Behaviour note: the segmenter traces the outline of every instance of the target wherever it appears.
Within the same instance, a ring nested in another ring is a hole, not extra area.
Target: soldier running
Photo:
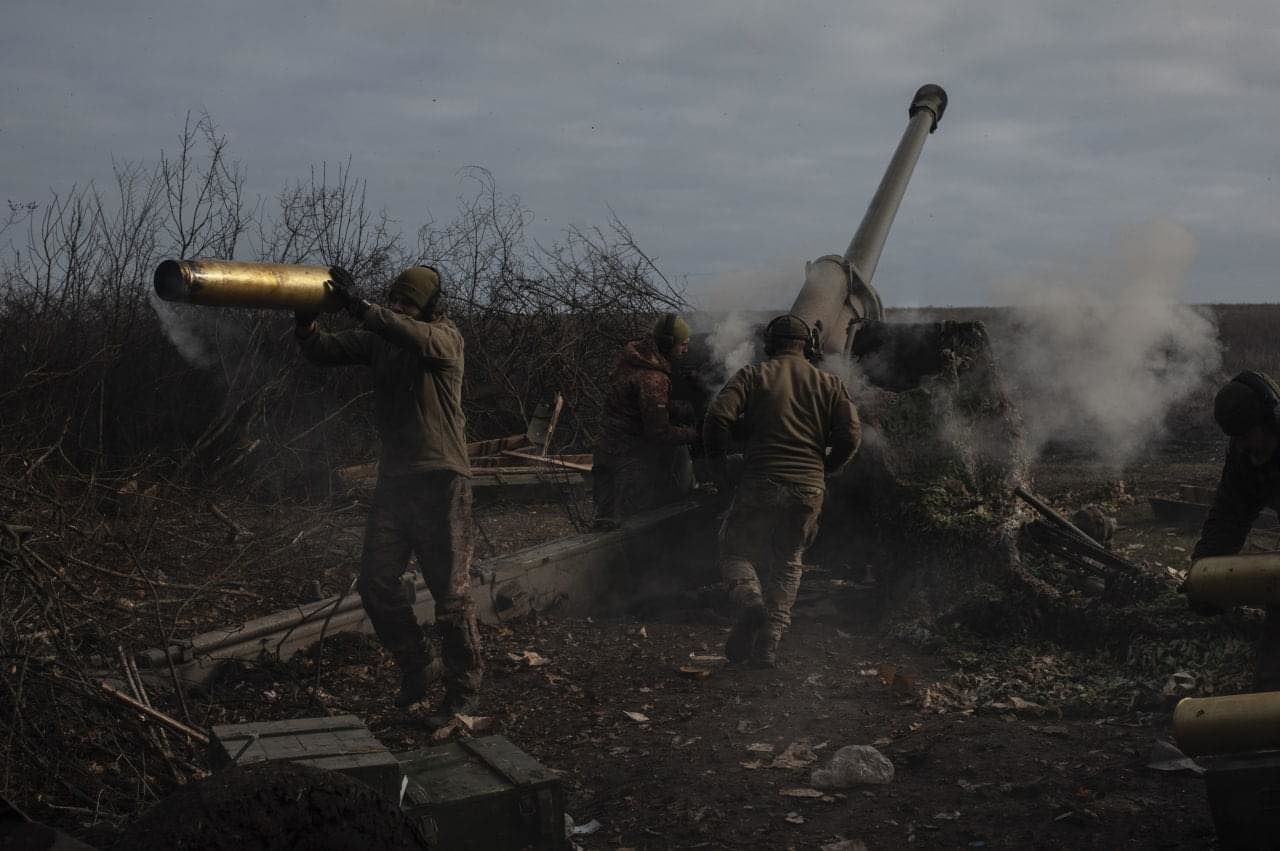
[[[368,514],[358,585],[363,604],[378,637],[397,663],[402,679],[394,705],[405,708],[425,698],[429,684],[443,676],[446,688],[436,721],[474,710],[483,668],[475,609],[469,595],[469,570],[473,547],[471,482],[461,398],[464,369],[464,340],[455,325],[442,313],[439,275],[433,267],[419,266],[403,270],[388,289],[386,308],[355,297],[353,279],[346,270],[333,266],[331,286],[360,326],[333,334],[317,330],[315,314],[296,314],[296,334],[306,358],[323,366],[362,364],[372,369],[375,416],[382,447],[378,479]],[[400,579],[413,552],[434,600],[443,658],[442,666],[406,598]]]
[[[673,363],[688,353],[690,328],[683,318],[673,312],[659,317],[649,337],[628,342],[613,372],[603,414],[602,432],[593,456],[593,493],[597,529],[613,527],[617,521],[666,501],[678,494],[676,452],[697,439],[697,430],[691,423],[677,424],[670,395]]]
[[[1221,430],[1231,438],[1219,485],[1192,556],[1193,560],[1211,556],[1236,554],[1242,549],[1253,523],[1264,507],[1280,511],[1280,419],[1280,387],[1265,373],[1245,370],[1219,390],[1214,402],[1214,417]],[[1254,688],[1258,691],[1280,690],[1280,606],[1268,605],[1257,650]],[[1220,613],[1206,604],[1196,604],[1197,611],[1207,615]]]
[[[776,668],[776,651],[790,620],[803,569],[802,556],[816,535],[825,493],[825,478],[838,472],[857,452],[861,435],[860,420],[842,380],[813,366],[807,358],[812,334],[802,319],[788,313],[769,322],[765,332],[767,361],[741,368],[721,391],[708,410],[704,424],[704,442],[719,487],[727,487],[724,456],[734,424],[741,418],[746,443],[744,470],[719,533],[720,572],[739,616],[725,643],[725,656],[733,663],[747,662],[754,668]]]

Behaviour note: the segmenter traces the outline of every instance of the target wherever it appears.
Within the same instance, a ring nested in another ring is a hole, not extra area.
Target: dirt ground
[[[816,848],[850,839],[872,848],[1193,848],[1216,847],[1202,779],[1146,768],[1155,739],[1168,737],[1172,702],[1134,692],[1130,710],[1093,695],[1093,683],[1120,663],[1104,654],[1083,657],[1049,645],[1008,648],[1000,659],[947,651],[927,653],[876,636],[831,604],[834,579],[817,570],[810,572],[776,671],[737,670],[718,659],[728,623],[711,611],[654,618],[537,619],[485,631],[488,677],[478,717],[563,776],[568,811],[579,825],[597,821],[600,829],[574,838],[581,848]],[[406,713],[389,707],[396,674],[374,640],[344,636],[328,642],[317,680],[315,660],[240,669],[214,683],[201,705],[205,724],[350,712],[366,719],[376,736],[395,751],[431,745],[424,705]],[[1208,452],[1193,457],[1169,458],[1123,471],[1133,502],[1121,506],[1115,550],[1137,560],[1183,568],[1196,533],[1154,522],[1144,497],[1175,493],[1178,483],[1212,485],[1218,461]],[[815,791],[809,774],[841,746],[874,745],[895,764],[889,784]],[[1114,495],[1118,473],[1060,461],[1036,469],[1036,488],[1063,509]],[[977,682],[979,697],[962,706],[932,698]],[[1250,660],[1242,657],[1218,681],[1240,688]],[[705,677],[680,672],[690,666],[710,670]]]

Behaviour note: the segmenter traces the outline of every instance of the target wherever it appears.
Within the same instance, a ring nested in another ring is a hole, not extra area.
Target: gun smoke
[[[707,340],[710,356],[700,378],[708,390],[715,392],[740,368],[763,357],[763,344],[759,331],[768,320],[786,310],[803,279],[804,265],[803,260],[778,260],[753,270],[719,273],[697,294],[696,311],[690,318],[696,331],[708,334]]]
[[[994,286],[994,302],[1010,305],[1012,315],[1008,329],[992,329],[993,348],[1023,421],[1027,448],[1037,455],[1053,442],[1084,451],[1111,466],[1121,466],[1162,434],[1169,409],[1198,390],[1221,366],[1221,349],[1213,321],[1183,302],[1187,274],[1198,250],[1197,239],[1184,227],[1169,220],[1157,220],[1123,233],[1110,253],[1077,269],[1061,269],[1034,279],[1007,281]]]
[[[191,311],[182,309],[161,299],[152,289],[148,288],[150,303],[166,336],[186,362],[192,366],[201,369],[208,369],[216,363],[215,349],[211,341],[207,339],[206,329]]]

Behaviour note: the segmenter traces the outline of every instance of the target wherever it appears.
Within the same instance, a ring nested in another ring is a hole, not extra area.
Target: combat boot
[[[439,659],[433,659],[429,662],[407,666],[402,672],[400,690],[394,702],[395,707],[406,708],[424,699],[431,684],[440,679],[443,673],[443,665]]]
[[[758,669],[773,669],[777,667],[777,651],[781,638],[768,631],[760,631],[757,636],[752,646],[748,663],[750,667]]]
[[[478,707],[479,703],[479,693],[447,688],[443,700],[436,709],[427,716],[427,722],[430,727],[438,729],[447,726],[457,715],[473,715]]]
[[[724,653],[729,662],[736,664],[747,660],[755,643],[758,634],[766,619],[766,613],[763,606],[758,604],[745,608],[726,639]]]

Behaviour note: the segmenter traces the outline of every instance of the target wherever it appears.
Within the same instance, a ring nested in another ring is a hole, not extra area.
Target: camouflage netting
[[[824,520],[825,533],[815,549],[816,558],[828,564],[868,565],[877,579],[876,612],[890,631],[926,644],[937,629],[975,609],[986,612],[1017,609],[998,604],[1011,595],[1043,596],[1047,589],[1021,567],[1017,546],[1017,512],[1012,489],[1024,480],[1027,465],[1017,413],[1007,398],[981,322],[917,324],[869,323],[856,339],[851,384],[864,420],[864,445],[856,460],[832,488]]]

